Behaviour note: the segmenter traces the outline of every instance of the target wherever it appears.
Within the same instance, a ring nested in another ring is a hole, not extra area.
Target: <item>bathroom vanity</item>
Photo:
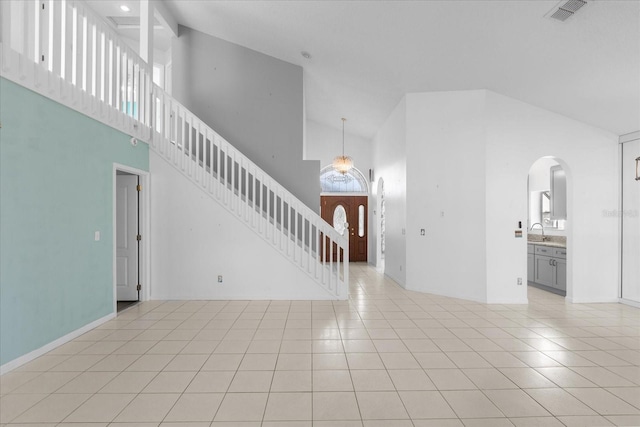
[[[566,296],[566,241],[528,241],[528,284],[560,295]]]

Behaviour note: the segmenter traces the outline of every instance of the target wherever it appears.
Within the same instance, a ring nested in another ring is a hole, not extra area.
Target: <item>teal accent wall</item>
[[[148,171],[149,161],[148,145],[142,143],[133,148],[129,136],[5,79],[0,79],[0,249],[0,364],[4,364],[113,312],[113,164],[117,163]],[[94,231],[101,231],[101,241],[94,241]]]

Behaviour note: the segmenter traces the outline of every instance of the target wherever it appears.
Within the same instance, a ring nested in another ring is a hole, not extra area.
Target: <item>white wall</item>
[[[603,302],[616,300],[619,271],[618,247],[619,243],[617,218],[606,217],[602,211],[614,209],[618,206],[619,176],[617,136],[610,133],[487,90],[486,99],[486,192],[487,220],[486,229],[487,251],[487,302],[526,302],[526,286],[517,286],[517,277],[527,277],[527,250],[525,238],[513,238],[518,221],[527,222],[527,175],[532,164],[542,156],[554,156],[567,173],[567,201],[568,205],[567,236],[567,298],[574,302]]]
[[[528,183],[529,191],[550,191],[550,168],[559,164],[552,158],[539,158],[530,168],[528,176]]]
[[[462,91],[407,94],[407,267],[407,289],[480,301],[484,301],[486,292],[485,273],[485,180],[484,91]],[[425,229],[425,236],[420,236],[421,229]]]
[[[304,136],[303,89],[303,67],[288,63],[258,52],[188,28],[179,26],[180,36],[172,41],[172,84],[173,96],[310,208],[318,213],[320,188],[318,178],[320,166],[319,161],[303,161]]]
[[[404,287],[406,280],[406,236],[404,232],[406,228],[407,177],[406,172],[407,163],[406,140],[406,99],[403,98],[382,126],[374,138],[373,143],[374,149],[373,162],[375,169],[376,180],[383,177],[385,185],[386,213],[386,227],[385,274]],[[373,196],[369,203],[375,203]],[[379,221],[377,215],[372,220]],[[377,231],[377,226],[372,229]]]
[[[334,299],[297,267],[282,256],[266,242],[155,153],[150,151],[151,188],[151,299],[158,299]],[[223,284],[217,283],[217,275],[223,275]]]
[[[567,299],[574,302],[608,302],[617,300],[619,273],[619,235],[617,218],[603,214],[617,208],[620,191],[617,136],[559,115],[489,91],[456,92],[409,94],[389,118],[374,140],[376,150],[374,159],[377,175],[385,178],[389,200],[394,196],[395,208],[388,209],[387,274],[410,289],[493,303],[527,303],[527,287],[517,285],[517,277],[526,278],[527,268],[526,231],[520,239],[515,236],[519,221],[527,222],[527,177],[532,164],[541,157],[553,156],[567,173],[568,196],[567,245],[568,250]],[[397,211],[406,212],[407,237],[401,234],[403,219]],[[398,269],[406,261],[406,281]],[[426,228],[426,236],[420,236],[420,228]]]

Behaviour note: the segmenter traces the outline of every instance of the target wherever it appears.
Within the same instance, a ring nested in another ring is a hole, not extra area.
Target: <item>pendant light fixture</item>
[[[333,163],[333,168],[340,173],[344,175],[353,168],[353,160],[350,156],[345,156],[344,151],[344,129],[346,118],[342,118],[342,155],[334,158]]]

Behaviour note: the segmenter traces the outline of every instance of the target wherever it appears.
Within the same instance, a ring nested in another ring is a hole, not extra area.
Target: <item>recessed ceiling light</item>
[[[122,5],[121,4],[120,9],[125,12],[130,12],[131,9],[126,5]]]
[[[309,52],[303,51],[302,50],[301,54],[305,59],[309,59],[311,58],[311,54]]]

